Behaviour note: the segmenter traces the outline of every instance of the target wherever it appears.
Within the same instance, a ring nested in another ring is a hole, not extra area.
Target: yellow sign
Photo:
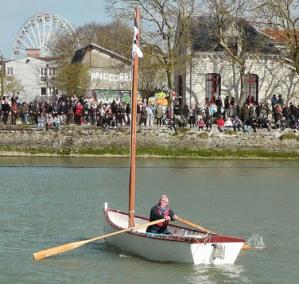
[[[156,100],[156,104],[164,106],[167,106],[168,104],[167,96],[169,96],[166,93],[162,92],[158,93],[155,96]]]

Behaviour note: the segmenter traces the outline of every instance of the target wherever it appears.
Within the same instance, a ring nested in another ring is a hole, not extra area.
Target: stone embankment
[[[299,138],[298,134],[291,131],[286,132],[259,130],[255,133],[248,133],[229,131],[226,133],[219,133],[217,129],[213,128],[211,132],[199,131],[196,129],[182,129],[176,132],[166,127],[158,128],[147,128],[143,127],[138,129],[137,138],[138,149],[144,149],[140,154],[144,155],[171,156],[184,156],[184,152],[189,157],[195,153],[196,157],[205,156],[213,156],[213,153],[219,153],[215,156],[223,156],[228,157],[229,155],[221,155],[221,152],[231,153],[238,152],[238,157],[242,157],[242,151],[259,151],[265,153],[269,153],[265,156],[271,157],[271,153],[281,153],[288,154],[288,158],[299,158]],[[57,130],[52,129],[40,131],[33,127],[23,127],[22,125],[15,126],[0,126],[0,155],[85,155],[127,155],[130,141],[129,132],[129,128],[110,129],[106,130],[97,127],[71,126],[64,126]]]

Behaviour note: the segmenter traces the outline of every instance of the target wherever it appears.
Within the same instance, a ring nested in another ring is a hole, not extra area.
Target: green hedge
[[[246,150],[218,149],[209,149],[205,148],[199,149],[184,149],[161,147],[137,147],[137,156],[150,156],[170,158],[215,158],[238,159],[299,159],[299,153],[293,152],[267,151],[259,149]],[[76,155],[88,155],[101,156],[105,155],[120,156],[129,156],[129,147],[114,147],[114,146],[102,148],[88,148],[90,147],[76,149],[64,148],[60,150],[56,150],[42,147],[38,148],[1,146],[0,151],[5,152],[8,156],[10,152],[19,153],[22,155],[22,153],[36,155],[59,155],[63,156]]]

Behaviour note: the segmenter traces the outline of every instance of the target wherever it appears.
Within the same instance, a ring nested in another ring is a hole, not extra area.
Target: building
[[[57,95],[58,95],[58,91],[55,87],[55,82],[56,66],[54,58],[42,58],[37,56],[39,55],[38,51],[28,50],[26,57],[19,59],[6,62],[5,67],[5,74],[6,72],[5,80],[9,81],[12,80],[16,80],[21,87],[21,91],[17,93],[19,102],[23,102],[25,101],[29,102],[34,100],[41,101],[41,100],[50,101]],[[11,96],[12,94],[8,92],[4,95]]]
[[[176,91],[183,99],[183,103],[204,105],[213,99],[219,97],[223,99],[227,96],[235,98],[237,102],[243,103],[249,95],[257,102],[266,102],[270,100],[273,94],[281,94],[286,102],[294,101],[299,103],[299,77],[289,60],[284,57],[280,49],[274,45],[271,39],[266,35],[258,31],[245,21],[241,19],[237,21],[228,21],[223,34],[225,43],[232,53],[231,55],[219,44],[219,40],[213,30],[216,29],[216,21],[211,17],[194,17],[191,22],[189,33],[190,33],[190,48],[181,43],[178,54],[179,58],[188,58],[175,72],[174,82]]]
[[[5,65],[8,60],[5,59],[1,53],[0,71],[0,96],[2,97],[4,94],[4,89],[5,85],[4,87],[5,71]]]
[[[121,55],[93,43],[92,43],[78,50],[77,50],[73,58],[72,63],[83,63],[89,66],[91,81],[90,89],[86,96],[88,97],[95,96],[98,101],[107,102],[112,102],[112,100],[118,100],[121,98],[125,101],[130,101],[131,85],[131,61]]]
[[[71,62],[88,64],[91,78],[91,84],[89,89],[86,93],[86,98],[94,97],[103,102],[110,102],[121,98],[125,101],[130,101],[131,85],[131,62],[126,58],[120,55],[95,44],[90,44],[85,47],[77,50]],[[52,101],[61,95],[59,91],[55,86],[55,77],[57,69],[55,58],[45,57],[40,57],[40,51],[35,49],[28,49],[25,58],[9,61],[5,63],[5,81],[16,80],[22,89],[16,93],[19,102],[27,101],[28,102],[36,100],[39,101]],[[6,92],[5,96],[12,96],[12,93]]]

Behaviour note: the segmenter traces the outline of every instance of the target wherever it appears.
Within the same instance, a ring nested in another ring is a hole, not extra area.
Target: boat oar
[[[180,221],[182,223],[194,228],[199,229],[199,230],[204,232],[207,233],[216,234],[216,233],[209,230],[198,225],[193,223],[178,216],[176,216],[176,220]],[[242,247],[242,250],[249,250],[253,248],[249,245],[244,243]]]
[[[127,232],[132,230],[150,226],[155,224],[160,223],[165,221],[165,219],[160,219],[155,221],[154,221],[142,224],[141,224],[118,231],[117,231],[103,235],[89,239],[86,240],[69,243],[62,245],[43,250],[37,252],[33,254],[33,259],[36,260],[41,260],[50,256],[56,255],[62,253],[75,249],[84,245],[95,241],[113,236]]]

